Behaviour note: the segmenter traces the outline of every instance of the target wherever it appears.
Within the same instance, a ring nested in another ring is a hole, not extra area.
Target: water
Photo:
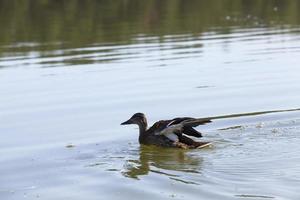
[[[297,14],[300,4],[296,1],[241,1],[237,0],[211,1],[116,1],[33,1],[25,0],[21,3],[16,1],[0,1],[0,122],[0,199],[122,199],[126,198],[161,199],[299,199],[300,167],[299,157],[300,107],[299,55],[300,49],[300,20]],[[136,112],[145,112],[151,124],[158,120],[182,116],[203,117],[283,110],[282,112],[214,119],[213,123],[197,128],[204,133],[204,141],[213,141],[213,147],[188,151],[140,146],[137,141],[137,128],[118,126]]]

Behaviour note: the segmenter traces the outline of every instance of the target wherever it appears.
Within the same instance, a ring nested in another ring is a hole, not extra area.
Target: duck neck
[[[146,135],[147,127],[147,123],[146,118],[145,120],[141,122],[138,124],[139,128],[139,142],[142,143],[143,139]]]

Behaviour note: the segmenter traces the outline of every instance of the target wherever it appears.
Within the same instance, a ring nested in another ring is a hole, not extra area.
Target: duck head
[[[147,125],[147,121],[145,115],[142,113],[135,113],[130,119],[120,124],[122,125],[137,124],[135,125],[143,126]]]

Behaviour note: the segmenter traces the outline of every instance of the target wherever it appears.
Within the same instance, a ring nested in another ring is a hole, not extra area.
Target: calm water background
[[[47,1],[13,0],[0,2],[0,199],[11,199],[179,199],[299,199],[300,171],[300,111],[292,111],[223,119],[219,119],[208,125],[198,128],[204,132],[204,140],[215,142],[213,147],[200,150],[187,151],[139,146],[137,140],[137,129],[133,127],[120,127],[120,123],[136,112],[145,112],[152,124],[155,120],[184,116],[202,117],[275,110],[300,109],[300,30],[299,1],[252,0],[194,1],[177,0],[123,1]]]

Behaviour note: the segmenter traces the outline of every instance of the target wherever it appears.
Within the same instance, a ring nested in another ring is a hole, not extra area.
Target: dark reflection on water
[[[89,52],[62,52],[58,53],[52,50],[72,49],[79,47],[111,45],[125,45],[142,43],[153,43],[152,39],[146,37],[153,36],[156,44],[166,40],[165,36],[172,35],[190,34],[190,37],[181,37],[185,41],[192,40],[207,32],[222,34],[227,34],[238,28],[273,27],[281,29],[283,25],[293,26],[299,25],[300,19],[298,13],[300,2],[291,0],[284,1],[268,0],[264,1],[258,0],[230,0],[218,1],[194,0],[187,2],[183,0],[172,0],[162,1],[158,0],[146,1],[133,0],[129,1],[120,0],[112,1],[98,1],[94,0],[86,1],[57,1],[45,0],[41,1],[25,0],[21,3],[17,0],[10,1],[0,1],[0,20],[1,24],[0,33],[0,55],[5,56],[9,55],[22,56],[26,55],[30,52],[39,52],[41,57],[49,57],[62,55],[66,57],[80,55],[79,59],[74,58],[70,59],[64,58],[69,65],[85,64],[104,61],[109,62],[115,58],[97,59],[91,58]],[[55,66],[57,61],[41,61],[41,65],[50,65]]]
[[[139,176],[146,175],[150,172],[162,174],[172,177],[176,177],[176,174],[171,173],[175,171],[191,173],[200,173],[202,159],[198,156],[192,156],[187,153],[189,152],[179,149],[171,149],[161,148],[153,146],[141,146],[140,149],[138,158],[135,160],[127,160],[124,166],[124,170],[122,174],[127,177],[134,178],[139,178]],[[170,172],[166,172],[166,170]]]
[[[94,0],[84,1],[77,0],[71,1],[57,1],[45,0],[41,1],[25,0],[20,3],[16,0],[0,2],[2,26],[7,28],[1,30],[0,34],[5,37],[0,38],[1,43],[10,44],[16,40],[20,42],[31,41],[41,42],[52,41],[73,41],[70,45],[83,44],[88,44],[96,42],[121,41],[130,41],[130,34],[142,33],[161,34],[184,32],[193,32],[197,33],[207,31],[207,28],[216,27],[223,27],[219,31],[224,31],[226,26],[229,27],[233,25],[252,26],[259,24],[263,25],[286,24],[294,25],[299,23],[298,9],[300,2],[291,0],[284,1],[268,0],[264,1],[258,0],[225,0],[221,1],[215,0],[210,1],[202,0],[192,0],[187,3],[183,0],[169,0],[165,1],[155,0],[145,2],[137,0],[126,1],[122,0],[110,1],[98,1]]]

